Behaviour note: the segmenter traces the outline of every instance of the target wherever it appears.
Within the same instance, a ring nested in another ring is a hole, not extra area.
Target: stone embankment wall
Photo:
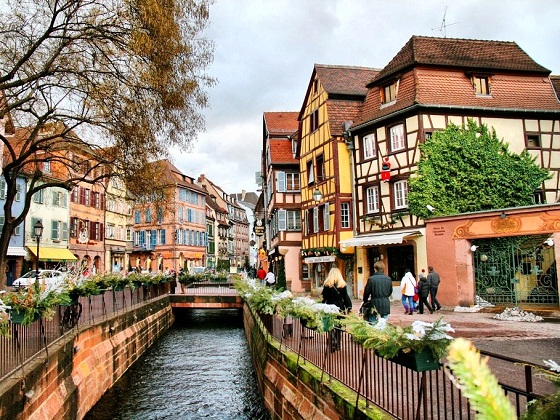
[[[297,354],[283,346],[267,332],[263,324],[246,304],[244,310],[244,323],[245,331],[255,368],[258,385],[263,396],[265,406],[273,419],[312,419],[316,420],[327,419],[378,419],[391,417],[372,407],[367,408],[361,400],[359,409],[356,409],[356,393],[335,380],[328,381],[326,375],[322,378],[320,369],[309,363],[298,362]]]
[[[45,350],[30,363],[23,366],[23,379],[21,369],[0,384],[0,418],[4,420],[82,419],[101,397],[125,372],[174,322],[168,296],[166,295],[125,312],[112,315],[94,325],[83,326],[76,329],[74,334],[68,334],[49,348],[47,357]]]

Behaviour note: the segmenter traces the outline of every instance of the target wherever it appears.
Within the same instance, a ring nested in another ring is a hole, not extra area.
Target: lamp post
[[[36,255],[36,273],[35,284],[36,288],[39,288],[39,255],[40,241],[43,231],[44,228],[40,219],[34,225],[33,229],[37,244]]]

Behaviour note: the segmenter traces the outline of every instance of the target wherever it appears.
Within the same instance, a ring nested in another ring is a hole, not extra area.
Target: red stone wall
[[[49,419],[82,419],[101,397],[146,350],[172,325],[173,319],[168,296],[163,297],[126,313],[115,315],[96,325],[83,327],[73,335],[68,335],[60,342],[50,347],[48,361],[44,351],[34,361],[23,367],[25,381],[21,380],[21,370],[0,385],[0,416],[3,420],[12,419],[40,420]]]

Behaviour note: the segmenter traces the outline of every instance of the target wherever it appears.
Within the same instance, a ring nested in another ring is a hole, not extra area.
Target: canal
[[[257,384],[247,342],[245,338],[241,314],[238,310],[190,310],[183,312],[169,331],[143,355],[115,385],[102,398],[86,416],[85,420],[123,419],[237,419],[268,419]]]

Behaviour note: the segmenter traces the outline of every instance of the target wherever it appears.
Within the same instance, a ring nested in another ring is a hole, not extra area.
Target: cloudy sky
[[[193,177],[203,174],[226,192],[256,191],[255,172],[259,171],[262,140],[262,114],[269,111],[300,111],[314,64],[350,65],[382,68],[392,59],[412,35],[514,41],[538,63],[560,76],[560,0],[425,0],[421,2],[409,0],[216,0],[210,10],[210,24],[206,34],[215,44],[214,62],[207,72],[219,81],[209,92],[210,107],[204,111],[207,130],[200,135],[191,152],[176,153],[173,161],[182,172]],[[446,28],[441,27],[445,17]]]

